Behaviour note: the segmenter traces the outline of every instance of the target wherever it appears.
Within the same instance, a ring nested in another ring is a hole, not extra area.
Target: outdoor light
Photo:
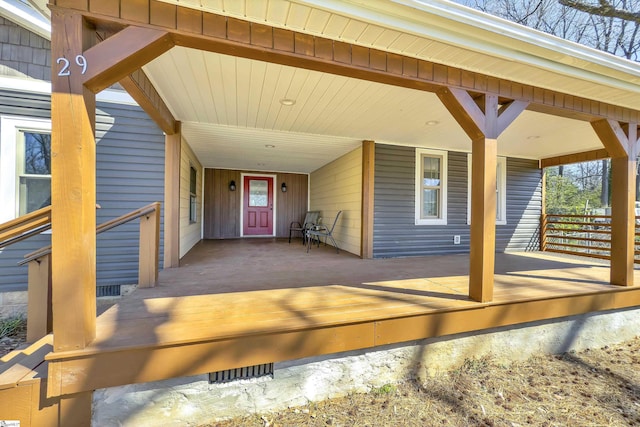
[[[281,186],[281,190],[283,193],[287,191],[287,188],[286,183],[283,182]]]
[[[229,186],[229,190],[231,191],[235,191],[236,189],[236,185],[234,180],[232,180],[231,182],[230,180]]]

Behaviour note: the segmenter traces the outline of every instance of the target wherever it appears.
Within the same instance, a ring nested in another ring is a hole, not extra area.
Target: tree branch
[[[629,21],[640,23],[640,12],[633,12],[628,10],[615,8],[609,1],[601,0],[598,5],[587,4],[580,0],[557,0],[561,5],[594,15],[597,15],[605,17],[617,18]]]

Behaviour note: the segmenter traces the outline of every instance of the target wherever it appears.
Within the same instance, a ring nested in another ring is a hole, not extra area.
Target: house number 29
[[[58,76],[70,76],[71,72],[70,67],[70,61],[64,57],[60,57],[56,60],[56,64],[63,65],[58,73]],[[85,75],[87,68],[87,63],[86,58],[82,55],[77,55],[75,58],[75,62],[81,69],[81,74]]]

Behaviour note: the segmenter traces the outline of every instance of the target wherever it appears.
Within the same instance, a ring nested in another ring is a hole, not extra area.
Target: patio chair
[[[311,228],[307,231],[307,253],[313,243],[316,239],[319,247],[321,239],[324,237],[325,241],[325,247],[327,243],[327,239],[330,239],[336,249],[337,253],[339,253],[339,248],[335,240],[332,235],[334,229],[338,221],[342,211],[339,211],[336,216],[332,225],[331,229],[324,225],[318,225]]]
[[[291,222],[289,232],[289,244],[291,241],[291,237],[294,232],[299,232],[302,234],[303,244],[305,243],[307,229],[315,225],[319,222],[320,211],[307,211],[305,215],[304,221],[301,223],[297,221]]]

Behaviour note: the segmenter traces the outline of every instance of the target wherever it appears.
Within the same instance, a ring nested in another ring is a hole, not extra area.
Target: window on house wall
[[[0,222],[4,222],[44,207],[51,203],[51,125],[49,120],[8,117],[1,117],[0,122],[0,203],[3,207],[0,211]]]
[[[416,202],[415,225],[445,225],[447,222],[447,152],[434,150],[416,149],[416,193],[415,198]]]
[[[189,220],[191,224],[197,222],[197,171],[192,165],[190,168],[190,193],[189,216]]]
[[[506,157],[497,157],[496,168],[496,225],[507,225],[506,210]],[[467,223],[471,224],[471,187],[472,165],[472,159],[471,154],[468,154],[468,190]]]

